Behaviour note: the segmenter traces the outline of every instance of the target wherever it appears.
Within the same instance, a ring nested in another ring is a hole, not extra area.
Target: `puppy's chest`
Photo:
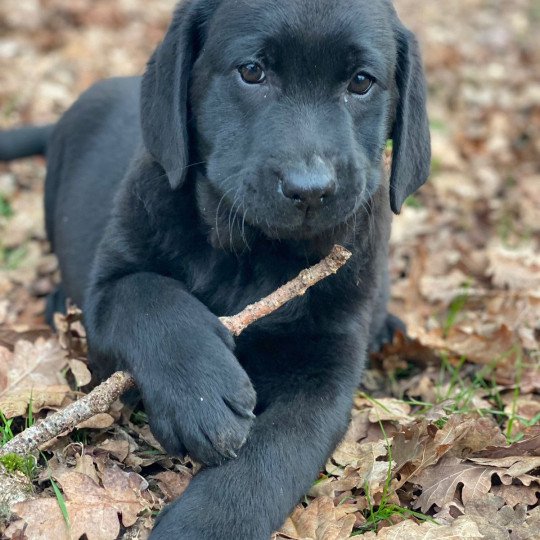
[[[298,273],[295,265],[290,265],[286,267],[259,261],[248,257],[239,257],[231,255],[218,253],[211,253],[201,257],[183,261],[185,273],[184,278],[187,286],[191,293],[204,303],[212,312],[218,316],[234,315],[249,305],[263,298],[291,279]]]
[[[209,252],[182,259],[183,275],[177,277],[185,283],[190,292],[204,304],[217,316],[230,316],[238,313],[247,306],[261,300],[298,275],[309,263],[302,259],[289,259],[270,253],[259,254],[250,253],[243,256],[231,255],[218,252]],[[354,274],[349,267],[313,287],[304,295],[290,301],[276,312],[260,321],[256,326],[264,332],[266,328],[273,331],[278,327],[287,332],[298,325],[306,331],[328,326],[329,321],[337,321],[345,315],[358,310],[364,305],[362,292],[355,283]]]

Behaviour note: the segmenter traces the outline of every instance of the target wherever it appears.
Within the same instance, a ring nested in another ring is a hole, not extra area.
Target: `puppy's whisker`
[[[233,230],[235,226],[238,213],[240,209],[240,205],[238,203],[239,195],[237,190],[231,209],[229,213],[229,232],[230,244],[234,254],[237,256],[233,239]],[[231,214],[232,216],[232,223],[231,220]],[[236,211],[234,209],[236,205]],[[232,214],[234,210],[234,215]]]
[[[250,247],[248,243],[245,231],[245,223],[247,210],[245,206],[245,196],[243,196],[241,204],[242,206],[242,215],[241,234],[242,238],[247,249],[250,250]]]
[[[192,167],[205,164],[209,162],[205,161],[201,161],[199,162],[191,163],[185,166],[183,170],[186,170]]]
[[[219,230],[219,220],[220,222],[219,216],[220,218],[219,213],[221,205],[225,199],[228,194],[235,188],[233,186],[223,193],[223,194],[217,206],[215,216],[216,233],[220,247],[225,250],[225,245],[224,247],[221,240],[221,236]],[[233,175],[232,176],[228,178],[228,179],[232,177]]]

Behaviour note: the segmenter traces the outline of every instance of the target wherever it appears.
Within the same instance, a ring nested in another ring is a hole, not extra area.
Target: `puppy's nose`
[[[314,166],[288,169],[282,172],[280,187],[282,192],[285,197],[292,200],[298,207],[307,208],[317,208],[324,204],[328,198],[335,194],[337,185],[336,181],[335,172],[321,160],[318,160]]]

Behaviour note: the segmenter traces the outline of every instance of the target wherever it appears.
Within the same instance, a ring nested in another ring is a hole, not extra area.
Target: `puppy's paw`
[[[255,393],[247,377],[243,382],[239,382],[234,389],[229,385],[227,389],[213,381],[206,381],[204,385],[180,385],[160,391],[161,395],[153,397],[153,403],[150,409],[150,425],[154,434],[170,454],[182,454],[186,452],[196,460],[207,465],[217,465],[228,459],[236,457],[239,450],[245,443],[254,420]]]
[[[256,402],[256,395],[249,378],[231,351],[229,345],[212,332],[197,336],[191,347],[183,347],[182,356],[160,373],[154,374],[146,381],[138,380],[150,421],[150,426],[155,436],[169,453],[178,455],[187,452],[195,459],[207,465],[215,465],[234,457],[246,441],[255,417],[253,413]]]

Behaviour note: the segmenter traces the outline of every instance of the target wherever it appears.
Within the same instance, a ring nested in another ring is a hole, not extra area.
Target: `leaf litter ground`
[[[540,10],[534,0],[466,0],[444,4],[396,0],[396,8],[422,42],[429,83],[433,157],[432,178],[395,219],[392,240],[392,310],[407,322],[411,340],[401,336],[374,357],[356,398],[349,432],[305,498],[275,535],[276,540],[338,540],[358,535],[384,539],[481,538],[523,540],[540,538],[540,216]],[[149,430],[144,412],[119,405],[48,444],[39,455],[23,461],[5,459],[0,467],[0,538],[146,538],[157,511],[184,491],[199,465],[166,456]],[[0,443],[48,413],[76,400],[89,386],[84,333],[76,311],[60,322],[60,334],[54,337],[43,321],[44,300],[58,279],[57,264],[44,239],[42,201],[45,164],[40,158],[0,166]],[[172,0],[153,1],[151,10],[142,0],[34,0],[26,2],[3,0],[0,10],[0,128],[22,123],[54,121],[90,83],[106,76],[139,73],[166,26],[173,6]]]

